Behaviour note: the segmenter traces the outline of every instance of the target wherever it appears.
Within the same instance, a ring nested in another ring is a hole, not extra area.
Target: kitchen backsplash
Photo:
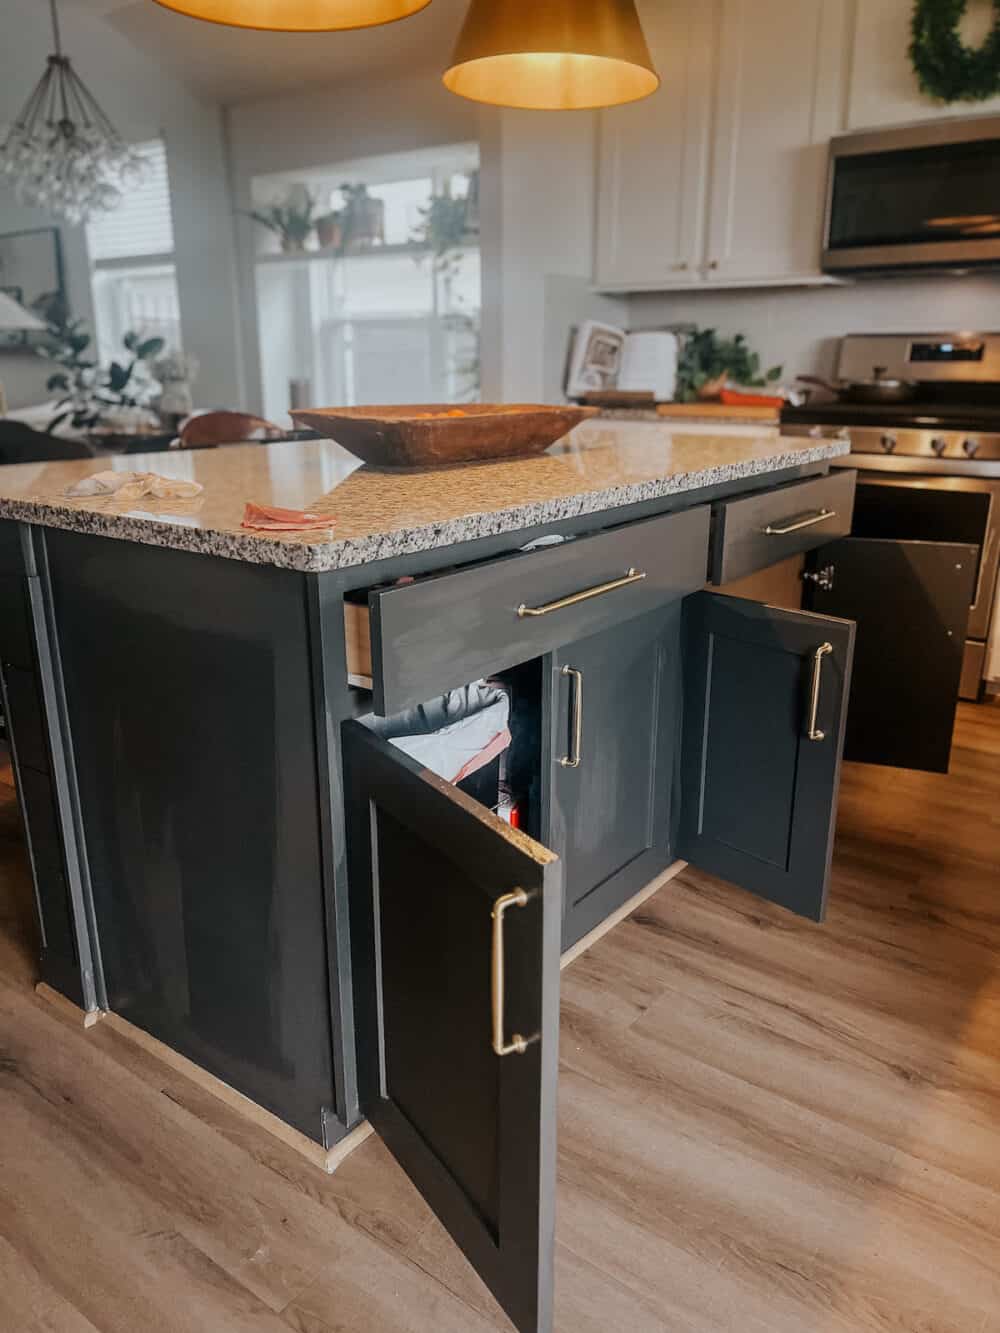
[[[829,287],[702,291],[689,293],[637,294],[627,299],[628,326],[632,331],[677,322],[692,322],[728,333],[745,332],[764,365],[783,364],[786,384],[798,373],[834,374],[837,340],[849,332],[879,332],[993,330],[1000,328],[1000,276],[956,277],[868,280]]]

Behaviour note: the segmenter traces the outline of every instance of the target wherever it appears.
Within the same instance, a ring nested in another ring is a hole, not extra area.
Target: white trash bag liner
[[[510,699],[503,689],[480,680],[389,718],[368,715],[360,720],[371,730],[402,750],[423,766],[449,782],[458,782],[470,776],[508,748],[512,739],[509,729]]]

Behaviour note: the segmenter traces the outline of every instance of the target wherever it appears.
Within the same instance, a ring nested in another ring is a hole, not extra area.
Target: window
[[[98,354],[102,362],[121,356],[124,336],[132,330],[146,336],[161,336],[170,349],[181,349],[181,325],[174,256],[174,238],[166,149],[161,139],[137,145],[147,162],[147,171],[138,186],[125,187],[120,206],[88,223],[86,233],[90,259]]]
[[[314,213],[337,221],[337,228],[311,235],[301,253],[282,252],[279,237],[259,226],[256,282],[263,407],[268,419],[284,422],[293,393],[318,405],[341,405],[470,401],[479,395],[480,262],[476,200],[478,146],[465,144],[399,154],[256,180],[253,184],[254,207],[264,213],[270,205],[314,199]],[[431,201],[444,199],[455,207],[439,207],[438,216],[449,222],[448,232],[435,233],[429,246],[421,237]]]

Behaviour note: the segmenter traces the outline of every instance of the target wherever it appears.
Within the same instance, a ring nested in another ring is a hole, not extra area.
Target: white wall
[[[167,146],[172,193],[179,294],[185,346],[202,364],[195,398],[200,405],[241,406],[243,396],[236,310],[234,227],[228,185],[221,111],[201,102],[108,25],[66,5],[61,13],[64,49],[123,135],[138,142],[162,134]],[[0,125],[16,115],[42,70],[51,43],[47,7],[36,0],[3,0],[4,39],[0,43]],[[70,295],[75,313],[92,321],[86,253],[81,229],[62,228]],[[37,363],[19,356],[0,358],[0,374],[13,404],[36,401],[44,395]],[[9,188],[0,185],[0,232],[53,223],[45,214],[18,207]]]
[[[584,318],[624,319],[627,304],[589,293],[594,249],[596,170],[596,118],[593,113],[537,113],[509,110],[485,113],[482,143],[482,239],[484,274],[484,344],[483,397],[513,401],[559,401],[562,396],[562,371],[570,326]]]

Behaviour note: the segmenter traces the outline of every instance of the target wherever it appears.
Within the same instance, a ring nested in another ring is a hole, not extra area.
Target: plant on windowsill
[[[446,191],[438,195],[432,195],[427,206],[419,210],[421,221],[411,234],[412,242],[420,252],[432,254],[436,273],[449,275],[456,269],[459,261],[457,253],[468,238],[469,232],[467,220],[468,212],[466,198],[456,198]]]
[[[445,306],[451,308],[441,317],[457,348],[466,343],[468,349],[464,357],[459,350],[453,354],[450,367],[455,380],[457,401],[476,401],[480,392],[480,326],[478,316],[462,309],[462,298],[453,281],[459,274],[463,258],[463,247],[469,243],[478,229],[478,172],[469,177],[469,191],[466,197],[454,197],[447,188],[440,194],[431,196],[427,206],[420,209],[420,222],[411,234],[411,242],[415,248],[418,263],[430,254],[436,277],[443,279]]]
[[[343,220],[341,211],[336,210],[316,217],[314,222],[319,250],[338,253],[342,250],[343,236]]]
[[[367,185],[363,183],[352,184],[344,182],[340,187],[344,202],[339,215],[341,231],[340,251],[343,253],[385,243],[385,206],[383,200],[369,194]]]
[[[298,254],[306,251],[306,243],[317,225],[314,215],[317,200],[305,186],[293,186],[283,201],[276,201],[257,209],[251,210],[247,215],[260,225],[278,236],[281,250],[285,254]]]

